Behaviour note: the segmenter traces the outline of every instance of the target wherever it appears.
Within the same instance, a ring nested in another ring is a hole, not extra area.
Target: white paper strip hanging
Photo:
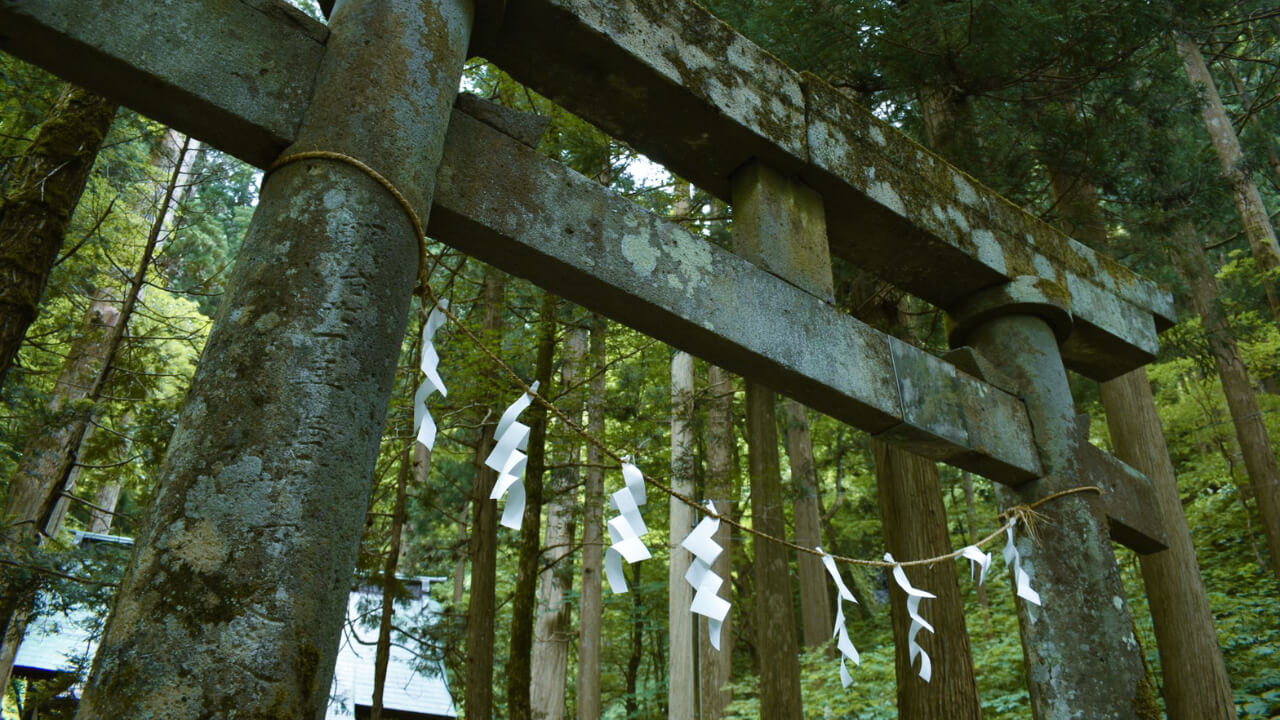
[[[823,564],[836,586],[840,597],[837,606],[833,636],[838,638],[837,645],[842,657],[840,667],[842,684],[846,689],[854,680],[846,667],[846,660],[850,660],[856,664],[860,664],[860,656],[848,635],[843,607],[845,600],[856,603],[856,599],[841,578],[833,558],[824,552],[821,547],[817,547]]]
[[[510,405],[501,417],[495,431],[495,446],[485,461],[486,465],[500,473],[489,498],[496,500],[506,495],[506,502],[500,523],[504,526],[516,530],[521,528],[526,500],[522,479],[527,462],[526,451],[530,432],[529,426],[516,419],[532,402],[532,395],[525,393]],[[531,387],[534,392],[538,390],[539,382],[534,382]]]
[[[438,392],[443,396],[447,396],[447,390],[438,373],[439,356],[433,344],[434,333],[446,320],[445,310],[449,307],[447,300],[441,300],[437,306],[433,308],[423,328],[420,370],[426,377],[414,395],[414,430],[418,441],[429,450],[433,448],[437,432],[437,426],[430,414],[426,404],[427,398],[434,392]]]
[[[1003,554],[1007,566],[1012,566],[1014,574],[1017,596],[1022,598],[1038,606],[1042,604],[1038,592],[1031,588],[1031,577],[1021,566],[1021,557],[1016,547],[1014,529],[1017,522],[1015,518],[1007,529],[1007,541]]]
[[[971,569],[971,576],[977,583],[980,586],[984,584],[986,575],[992,562],[992,554],[985,552],[975,546],[971,545],[964,547],[961,551],[961,555],[970,561]]]
[[[913,665],[917,654],[921,659],[921,664],[918,676],[926,682],[931,682],[931,661],[928,655],[915,639],[921,629],[925,629],[932,633],[934,629],[919,613],[919,604],[922,599],[932,599],[937,597],[933,594],[913,587],[909,581],[901,565],[895,564],[892,570],[893,577],[898,585],[907,595],[907,609],[911,622],[908,632],[908,642],[909,660]],[[893,557],[890,553],[886,553],[884,557],[887,562],[896,563]]]
[[[652,557],[641,539],[648,531],[638,507],[646,503],[646,496],[643,475],[637,467],[629,462],[629,457],[621,464],[625,487],[611,495],[611,505],[621,513],[611,520],[607,523],[613,545],[605,553],[605,571],[612,591],[619,594],[629,592],[622,566],[623,559],[629,564]]]
[[[711,566],[724,549],[712,538],[721,525],[718,518],[707,516],[682,540],[681,546],[693,554],[694,558],[685,576],[686,581],[694,588],[695,594],[690,608],[691,612],[708,617],[709,638],[715,650],[721,650],[720,640],[723,623],[730,608],[730,602],[716,596],[724,581],[712,570]],[[713,503],[709,500],[706,505],[713,514],[717,512]]]

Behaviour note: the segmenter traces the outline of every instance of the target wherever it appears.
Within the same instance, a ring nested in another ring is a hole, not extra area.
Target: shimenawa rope
[[[267,178],[276,170],[291,163],[312,159],[331,160],[347,164],[363,172],[387,190],[403,209],[412,225],[419,244],[419,286],[415,293],[443,311],[446,317],[493,362],[510,376],[521,389],[550,412],[573,432],[592,444],[617,463],[624,463],[624,458],[567,416],[550,401],[537,392],[446,307],[442,305],[428,282],[427,260],[432,257],[437,265],[439,261],[429,250],[424,226],[411,204],[391,181],[360,160],[335,151],[313,150],[293,153],[278,158],[266,171]],[[963,549],[935,557],[906,561],[868,560],[830,554],[757,530],[721,513],[713,513],[703,505],[649,475],[643,474],[646,483],[703,514],[717,519],[747,534],[816,556],[826,556],[844,564],[885,568],[930,565],[962,557]],[[1054,493],[1032,503],[1015,506],[999,514],[1004,521],[998,529],[971,545],[982,547],[1006,532],[1013,525],[1021,521],[1034,539],[1034,526],[1045,518],[1035,509],[1052,500],[1081,492],[1104,493],[1099,486],[1081,486]]]

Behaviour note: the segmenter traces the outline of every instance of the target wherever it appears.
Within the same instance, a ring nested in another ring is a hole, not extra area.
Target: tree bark
[[[532,671],[531,660],[534,641],[534,617],[538,585],[543,497],[543,480],[546,468],[547,408],[536,403],[529,411],[530,434],[525,478],[526,502],[520,535],[516,584],[513,596],[509,654],[506,679],[508,717],[514,720],[531,720],[533,713],[531,698]],[[544,290],[539,316],[540,332],[535,365],[535,378],[543,392],[551,397],[551,380],[556,342],[558,298]]]
[[[74,488],[77,457],[93,420],[93,405],[102,393],[129,322],[142,291],[184,166],[187,144],[185,140],[176,158],[137,268],[119,309],[102,298],[91,303],[82,338],[75,344],[60,374],[51,404],[55,419],[30,438],[9,488],[9,497],[5,509],[5,543],[12,556],[19,556],[60,531],[66,494]],[[0,617],[3,621],[4,648],[0,649],[0,681],[6,686],[27,621],[23,608],[32,601],[26,582],[12,583],[7,572],[0,590]]]
[[[1171,252],[1175,264],[1190,288],[1190,301],[1201,317],[1207,338],[1216,363],[1254,494],[1257,499],[1264,532],[1270,550],[1272,571],[1280,578],[1280,471],[1249,376],[1222,307],[1216,279],[1200,244],[1196,230],[1189,220],[1181,220],[1174,228],[1171,240]]]
[[[1150,477],[1169,538],[1168,550],[1139,557],[1161,659],[1163,692],[1170,720],[1235,720],[1237,714],[1209,602],[1177,486],[1177,480],[1145,369],[1140,369],[1100,385],[1110,432],[1118,458]]]
[[[972,474],[963,470],[962,477],[964,487],[966,510],[966,520],[969,526],[968,531],[970,542],[975,542],[978,538],[978,520],[975,502]],[[979,604],[985,608],[990,606],[985,584],[981,584],[976,586],[976,593]]]
[[[790,463],[793,487],[796,494],[794,506],[795,542],[808,547],[822,546],[817,475],[807,410],[801,403],[789,398],[784,400],[786,447]],[[822,646],[831,640],[834,614],[828,592],[826,572],[819,557],[802,552],[797,559],[800,590],[804,644],[808,647]]]
[[[102,143],[116,112],[115,103],[68,84],[32,144],[20,160],[0,207],[0,388],[13,362],[27,329],[36,318],[41,297],[64,240],[66,230]]]
[[[533,653],[531,699],[534,716],[540,720],[562,720],[566,715],[566,690],[572,605],[568,600],[573,585],[575,520],[574,513],[579,475],[577,465],[580,461],[581,445],[576,436],[563,440],[564,449],[559,455],[559,467],[551,472],[552,492],[547,505],[547,524],[542,562],[545,569],[541,573]],[[578,386],[587,345],[586,328],[576,328],[568,335],[561,375],[561,387],[568,390]],[[583,393],[574,391],[560,405],[575,422],[581,422]]]
[[[736,516],[736,490],[738,470],[736,436],[734,426],[734,382],[731,374],[716,366],[708,366],[708,399],[705,435],[706,457],[706,494],[723,514]],[[711,645],[709,630],[705,622],[699,624],[699,667],[701,720],[720,720],[732,699],[732,693],[728,686],[732,678],[732,661],[734,646],[734,620],[737,609],[732,607],[721,628],[721,647],[718,651]],[[733,546],[730,526],[722,523],[713,538],[724,550],[712,565],[713,572],[725,580],[725,588],[733,588]]]
[[[918,634],[917,641],[929,654],[934,666],[932,682],[924,683],[910,661],[908,635],[910,624],[903,593],[890,589],[899,717],[908,720],[919,718],[981,718],[982,712],[955,562],[904,568],[913,586],[924,588],[938,596],[922,605],[936,632]],[[946,508],[936,463],[874,439],[872,443],[875,465],[882,530],[887,549],[899,560],[920,559],[952,552]],[[890,295],[875,303],[861,298],[881,295],[878,281],[868,277],[858,277],[848,290],[861,309],[859,318],[875,326],[900,332],[904,329],[899,300]],[[969,522],[976,527],[976,517]]]
[[[796,631],[787,550],[783,545],[756,537],[753,541],[756,606],[756,631],[760,686],[760,710],[762,718],[803,718]],[[751,506],[753,528],[778,539],[786,537],[785,494],[781,483],[773,392],[766,386],[748,380],[746,394],[749,459],[752,488]]]
[[[1268,129],[1260,119],[1260,113],[1256,112],[1255,101],[1245,84],[1234,69],[1230,60],[1222,59],[1220,65],[1231,81],[1240,101],[1250,115],[1249,122],[1265,139],[1269,167],[1275,177],[1274,181],[1280,184],[1280,155],[1277,151],[1274,139]]]
[[[375,651],[374,680],[370,720],[382,720],[385,684],[390,655],[397,582],[397,572],[401,551],[401,534],[406,521],[408,479],[410,474],[415,442],[410,442],[402,453],[401,464],[397,477],[395,501],[390,532],[390,545],[383,569],[382,601],[378,638]]]
[[[934,633],[921,632],[916,639],[933,662],[932,682],[922,681],[908,654],[908,632],[911,621],[906,610],[906,594],[891,588],[891,608],[895,645],[898,717],[904,720],[957,720],[982,718],[981,711],[955,561],[903,568],[912,585],[932,592],[938,597],[921,605],[922,615],[936,628]],[[887,548],[897,560],[907,561],[947,554],[952,550],[937,463],[873,438],[872,444],[883,532]]]
[[[497,473],[483,463],[494,443],[497,415],[491,413],[482,428],[475,459],[476,474],[472,492],[471,577],[467,621],[467,667],[464,706],[467,720],[490,720],[493,716],[494,626],[496,596],[497,508],[489,494],[497,479]],[[485,272],[482,291],[485,313],[482,327],[483,337],[489,340],[500,339],[505,309],[506,274],[488,265]]]
[[[642,577],[643,561],[629,565],[632,575],[629,581],[631,588],[631,646],[624,677],[626,718],[634,718],[639,717],[638,683],[640,666],[643,659],[643,635],[645,620],[639,589]]]
[[[1201,110],[1204,123],[1218,157],[1223,175],[1229,183],[1259,272],[1263,274],[1263,285],[1274,319],[1280,323],[1280,247],[1277,243],[1276,233],[1260,195],[1255,181],[1247,166],[1234,128],[1222,102],[1215,83],[1203,59],[1198,44],[1185,34],[1175,33],[1175,44],[1191,83],[1201,92]]]
[[[694,720],[697,716],[697,676],[695,670],[695,617],[690,610],[694,592],[685,579],[693,556],[679,544],[692,530],[695,519],[693,509],[673,498],[670,502],[670,556],[668,586],[669,657],[668,678],[668,717],[674,720]],[[671,362],[671,486],[677,492],[689,497],[694,496],[694,480],[696,464],[693,424],[694,402],[694,371],[693,356],[677,350]]]
[[[112,526],[114,518],[113,514],[117,506],[122,487],[120,483],[115,481],[102,484],[95,497],[94,503],[95,507],[91,513],[89,532],[98,533],[108,533]]]
[[[91,419],[92,404],[97,397],[97,378],[110,363],[107,353],[110,337],[121,319],[119,311],[110,300],[94,299],[87,311],[81,335],[72,345],[55,386],[51,403],[52,421],[34,433],[27,443],[15,474],[9,483],[9,500],[5,508],[5,555],[19,564],[47,539],[56,536],[63,516],[55,511],[66,502],[61,493],[68,491],[69,479],[75,475],[77,454]],[[0,687],[7,688],[15,659],[28,625],[38,579],[17,566],[0,569],[0,638]]]
[[[602,594],[603,553],[604,455],[593,443],[588,446],[583,503],[583,547],[580,634],[578,654],[578,720],[598,720],[602,717],[601,682],[602,649],[601,645],[603,605]],[[589,351],[593,375],[590,385],[588,400],[589,432],[593,437],[603,438],[605,428],[606,360],[606,324],[602,317],[593,314]]]

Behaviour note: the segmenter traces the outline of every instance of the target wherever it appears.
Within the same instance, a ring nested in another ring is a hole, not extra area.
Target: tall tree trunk
[[[680,544],[696,522],[694,511],[682,503],[673,499],[669,503],[670,553],[668,587],[669,649],[667,717],[682,720],[693,720],[698,717],[697,628],[700,622],[690,609],[694,591],[683,578],[691,564],[691,555]],[[693,356],[681,351],[673,353],[671,364],[671,483],[674,489],[689,497],[693,497],[697,473],[696,446],[694,423],[695,388]],[[678,222],[689,218],[691,211],[690,184],[678,178],[673,187],[672,218]]]
[[[573,583],[576,492],[579,479],[581,444],[575,436],[562,440],[562,449],[557,453],[559,466],[551,471],[552,489],[547,504],[547,522],[540,580],[533,652],[531,698],[534,717],[540,720],[562,720],[566,715],[566,687],[572,607],[568,599]],[[571,331],[566,340],[564,359],[561,371],[561,387],[571,393],[561,404],[568,416],[580,423],[583,407],[583,392],[572,390],[579,384],[587,346],[587,330],[580,327]]]
[[[1185,34],[1175,33],[1175,45],[1183,61],[1188,77],[1201,94],[1203,120],[1217,154],[1223,174],[1230,184],[1248,241],[1258,269],[1264,276],[1263,285],[1274,319],[1280,323],[1280,249],[1277,243],[1276,233],[1260,195],[1255,181],[1246,164],[1233,126],[1222,102],[1215,83],[1204,61],[1197,43]]]
[[[83,455],[95,433],[97,427],[91,422],[86,427],[80,441],[79,447],[72,451],[77,460],[72,466],[63,485],[63,491],[60,497],[56,501],[53,512],[47,524],[46,535],[54,537],[64,524],[66,516],[70,509],[73,495],[79,484],[84,468],[78,461]],[[132,414],[126,413],[126,421],[121,426],[128,426]]]
[[[1182,220],[1174,227],[1171,239],[1171,252],[1175,264],[1190,288],[1190,300],[1201,317],[1209,344],[1215,360],[1252,487],[1257,500],[1264,530],[1271,556],[1271,570],[1280,578],[1280,471],[1249,376],[1221,304],[1216,278],[1203,251],[1195,228],[1189,220]]]
[[[895,663],[899,717],[908,720],[920,718],[981,718],[981,710],[956,563],[904,568],[913,586],[924,588],[938,596],[922,607],[936,632],[919,634],[917,641],[929,654],[934,666],[932,682],[924,683],[910,661],[908,635],[910,625],[905,596],[895,590],[890,592],[896,658]],[[872,440],[883,537],[887,548],[898,560],[920,559],[952,552],[945,504],[936,463],[901,449]],[[860,318],[876,327],[904,331],[899,300],[890,295],[877,302],[862,299],[883,296],[877,281],[869,277],[857,277],[849,290],[853,298],[859,298]]]
[[[1234,720],[1237,716],[1229,680],[1214,625],[1212,613],[1179,494],[1176,479],[1145,367],[1102,384],[1102,398],[1117,457],[1150,477],[1169,538],[1169,548],[1162,552],[1139,556],[1161,660],[1163,683],[1162,691],[1170,720]]]
[[[668,614],[669,630],[668,717],[674,720],[694,720],[697,716],[697,678],[695,670],[695,617],[690,610],[693,593],[685,578],[693,556],[679,544],[692,529],[695,518],[693,509],[675,499],[670,499],[670,556],[668,586],[669,598]],[[671,360],[671,487],[678,492],[689,497],[693,496],[696,464],[693,423],[694,405],[694,360],[688,353],[677,351]]]
[[[68,480],[74,473],[79,441],[89,424],[96,380],[109,360],[106,356],[110,337],[120,319],[119,309],[110,300],[94,299],[87,311],[81,335],[72,345],[55,386],[51,403],[52,420],[33,434],[25,448],[16,473],[9,483],[9,501],[5,509],[4,535],[5,553],[11,561],[22,563],[47,538],[56,534],[59,515],[56,511]],[[38,579],[19,567],[0,568],[0,631],[4,639],[0,646],[0,687],[7,688],[10,674],[27,626]]]
[[[978,520],[975,501],[972,474],[963,470],[962,477],[964,488],[966,508],[966,521],[968,525],[969,542],[975,542],[978,538]],[[985,584],[978,584],[976,593],[979,604],[985,608],[990,606]]]
[[[1161,658],[1163,692],[1170,720],[1234,720],[1236,713],[1211,610],[1179,494],[1175,472],[1167,449],[1149,379],[1144,367],[1099,385],[1117,457],[1150,477],[1164,521],[1170,549],[1159,553],[1139,556]],[[1051,161],[1046,167],[1066,225],[1078,239],[1099,250],[1108,247],[1108,236],[1094,186],[1084,178],[1069,175]]]
[[[74,476],[77,455],[93,418],[93,404],[100,397],[145,282],[182,169],[187,146],[185,142],[176,160],[138,266],[119,310],[101,299],[91,304],[84,334],[76,344],[62,370],[51,402],[54,419],[30,438],[9,488],[9,496],[4,512],[5,543],[10,555],[17,558],[60,530],[61,514],[56,511]],[[4,647],[0,649],[0,687],[6,686],[27,621],[24,608],[31,600],[27,583],[6,573],[0,591],[0,621],[3,625]]]
[[[1275,178],[1273,182],[1280,183],[1280,153],[1277,149],[1273,135],[1260,118],[1260,113],[1255,111],[1254,98],[1233,67],[1230,60],[1224,59],[1219,63],[1222,69],[1230,79],[1241,103],[1249,113],[1249,122],[1264,139],[1267,151],[1268,163]]]
[[[631,597],[631,649],[624,675],[626,717],[630,719],[639,717],[638,679],[640,666],[643,659],[643,640],[645,621],[644,612],[639,591],[642,575],[643,562],[638,562],[630,565],[632,576],[629,581],[632,588]]]
[[[397,581],[397,571],[401,553],[401,540],[407,512],[407,488],[416,442],[409,442],[403,451],[396,483],[396,492],[390,532],[390,545],[383,569],[382,601],[378,638],[375,651],[374,680],[370,720],[381,720],[384,708],[384,692],[390,655]]]
[[[531,430],[528,446],[528,459],[525,478],[526,504],[523,517],[517,565],[517,579],[513,598],[509,656],[506,679],[508,717],[514,720],[532,720],[531,691],[532,674],[531,659],[534,641],[534,616],[538,585],[543,497],[543,480],[546,468],[546,437],[548,412],[545,406],[536,403],[529,412]],[[558,298],[544,290],[539,317],[540,331],[535,368],[535,378],[546,395],[552,396],[550,387],[556,343]]]
[[[922,613],[935,629],[934,633],[920,633],[916,639],[933,661],[932,682],[921,680],[909,657],[907,637],[910,624],[905,594],[891,589],[891,610],[895,642],[898,716],[904,720],[956,720],[982,717],[955,562],[945,562],[904,568],[912,585],[932,592],[938,597],[922,606]],[[952,551],[937,463],[873,438],[872,446],[877,478],[878,497],[886,546],[896,559],[906,561],[947,554]]]
[[[580,635],[578,654],[578,720],[598,720],[602,717],[601,680],[602,649],[601,645],[603,605],[602,594],[603,553],[604,455],[593,443],[588,446],[583,503],[583,545]],[[593,373],[588,396],[588,430],[595,438],[603,438],[605,427],[606,361],[606,322],[601,316],[593,315],[590,333],[590,365]]]
[[[787,549],[783,545],[757,537],[753,540],[756,605],[756,642],[759,662],[761,718],[803,718],[798,657],[798,648]],[[748,380],[746,394],[749,459],[751,480],[752,527],[761,532],[780,539],[786,537],[785,497],[780,474],[777,431],[773,392],[766,386]]]
[[[498,474],[483,463],[493,444],[497,415],[490,415],[482,427],[475,457],[475,481],[472,493],[471,578],[467,620],[467,667],[464,706],[467,720],[490,720],[493,716],[494,626],[496,581],[497,519],[496,503],[488,497]],[[505,308],[506,275],[490,265],[485,272],[482,291],[485,313],[482,327],[484,339],[492,341],[500,340]]]
[[[807,410],[801,403],[789,398],[784,400],[784,423],[787,449],[796,499],[794,505],[795,542],[808,547],[822,546],[818,484]],[[827,588],[826,572],[819,557],[802,552],[797,559],[800,590],[804,644],[808,647],[818,647],[831,641],[834,614]]]
[[[736,452],[737,444],[734,426],[734,382],[731,374],[716,366],[708,366],[708,397],[705,433],[706,461],[706,496],[714,501],[719,512],[735,517],[738,465]],[[734,621],[736,609],[731,609],[722,625],[719,651],[711,645],[707,623],[699,622],[699,665],[701,712],[701,720],[720,720],[732,699],[732,693],[728,686],[732,678],[732,661],[734,645]],[[714,541],[724,549],[712,565],[713,572],[725,580],[727,589],[733,587],[733,545],[730,526],[722,523],[714,536]]]
[[[0,388],[13,362],[27,329],[36,318],[40,299],[63,242],[66,230],[102,143],[116,112],[116,106],[107,100],[75,86],[67,85],[47,120],[20,161],[0,206]]]
[[[158,233],[164,233],[167,227],[169,236],[176,232],[180,207],[196,187],[191,180],[194,163],[198,156],[199,142],[170,128],[166,132],[151,154],[151,164],[168,175],[168,182],[157,182],[151,198],[138,207],[143,216],[153,218],[149,240],[151,257],[159,256],[163,251],[163,241]],[[57,502],[50,524],[52,528],[60,528],[71,503],[71,494],[78,484],[82,469],[79,464],[75,464],[68,475],[64,488],[64,494]],[[88,444],[96,427],[91,423],[86,428],[79,442],[82,449]],[[130,283],[137,287],[138,299],[144,295],[146,289],[138,279]],[[121,427],[131,425],[133,413],[128,411],[120,423]],[[48,535],[55,535],[57,530],[50,530]],[[80,452],[79,448],[72,452],[78,456]],[[111,499],[112,509],[117,499]],[[181,178],[187,178],[186,182],[180,183]],[[117,483],[116,494],[120,490]]]
[[[98,533],[108,533],[112,526],[114,518],[114,512],[117,506],[122,487],[119,481],[111,481],[103,484],[98,490],[95,496],[94,505],[90,517],[89,532]]]
[[[534,717],[540,720],[563,720],[566,715],[566,687],[572,604],[567,600],[573,585],[576,492],[579,479],[578,465],[582,447],[576,436],[562,440],[562,449],[557,453],[559,466],[551,472],[551,495],[547,502],[547,522],[540,580],[533,652],[531,698]],[[580,327],[571,331],[566,340],[560,386],[570,393],[560,405],[575,423],[581,422],[583,392],[572,390],[579,384],[587,346],[587,330]]]

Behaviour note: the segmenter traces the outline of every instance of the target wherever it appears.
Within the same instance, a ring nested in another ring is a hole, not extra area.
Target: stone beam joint
[[[1069,293],[1057,283],[1037,276],[1019,276],[1008,282],[977,292],[954,307],[949,314],[948,340],[952,347],[963,346],[974,329],[995,319],[1015,315],[1031,315],[1042,319],[1050,326],[1059,345],[1065,342],[1071,333],[1073,324]]]

